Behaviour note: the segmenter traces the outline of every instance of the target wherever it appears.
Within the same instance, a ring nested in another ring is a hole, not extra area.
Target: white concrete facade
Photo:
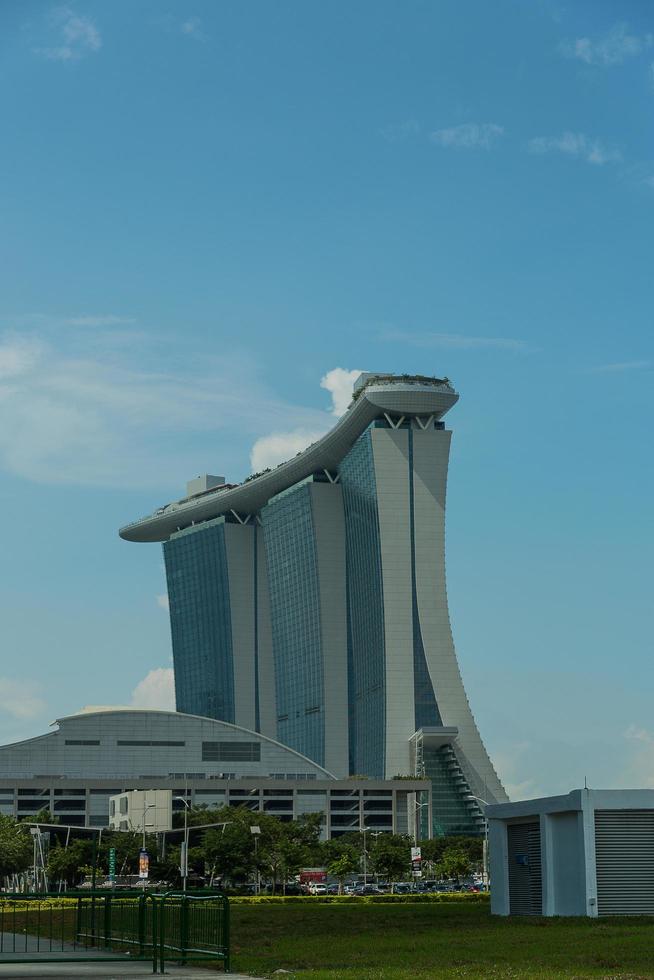
[[[172,828],[172,790],[146,789],[148,790],[131,790],[109,797],[109,825],[112,830],[154,833],[166,831]]]
[[[488,801],[504,802],[508,798],[483,744],[470,707],[463,683],[453,641],[447,600],[445,550],[445,506],[451,432],[444,430],[422,430],[416,425],[413,435],[414,500],[416,532],[415,537],[415,567],[418,610],[427,664],[444,726],[457,727],[457,756],[468,779],[472,793]]]
[[[411,583],[411,541],[407,439],[407,432],[387,429],[374,429],[371,434],[377,493],[383,593],[386,712],[385,733],[385,776],[410,772],[410,739],[415,729],[412,604]]]

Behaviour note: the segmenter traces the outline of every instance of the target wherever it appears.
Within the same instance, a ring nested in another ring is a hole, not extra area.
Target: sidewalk
[[[152,966],[146,962],[80,963],[63,962],[59,963],[48,962],[43,964],[33,963],[29,964],[11,963],[0,964],[0,980],[23,980],[23,978],[37,978],[41,980],[84,977],[100,980],[123,980],[123,978],[148,978],[152,980],[157,976],[152,973]],[[197,968],[187,968],[167,963],[165,976],[173,980],[210,980],[224,976],[227,980],[257,980],[246,975],[233,973],[225,974],[220,970],[216,971],[201,970]]]

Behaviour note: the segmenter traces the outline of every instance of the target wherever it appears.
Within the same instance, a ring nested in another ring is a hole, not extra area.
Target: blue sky
[[[454,433],[448,507],[448,586],[456,645],[473,710],[503,779],[516,797],[589,786],[654,786],[654,725],[652,721],[652,509],[654,113],[654,11],[642,2],[516,0],[390,3],[81,1],[69,4],[8,0],[0,6],[0,104],[4,123],[0,167],[0,503],[5,517],[0,562],[0,741],[39,734],[51,720],[90,703],[161,703],[169,695],[170,645],[160,548],[119,541],[116,528],[181,494],[186,479],[208,470],[238,481],[255,465],[292,452],[332,424],[347,381],[335,368],[447,374],[462,395],[448,419]]]

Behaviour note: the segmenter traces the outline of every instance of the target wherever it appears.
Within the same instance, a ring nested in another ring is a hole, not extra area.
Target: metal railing
[[[221,960],[227,973],[230,967],[229,900],[221,893],[159,893],[98,891],[65,893],[15,894],[0,894],[0,963],[25,963],[98,961],[151,960],[153,973],[164,973],[164,960]]]
[[[223,961],[226,973],[230,971],[230,930],[229,903],[227,897],[221,893],[203,895],[188,893],[168,893],[160,896],[152,895],[158,916],[158,959],[160,972],[164,973],[164,960],[176,959],[182,962],[219,959]]]

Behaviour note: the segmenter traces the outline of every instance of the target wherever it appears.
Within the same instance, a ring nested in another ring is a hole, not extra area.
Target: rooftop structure
[[[341,460],[372,421],[386,413],[396,418],[401,415],[438,420],[457,402],[458,396],[447,379],[385,375],[363,374],[357,382],[353,400],[348,410],[327,434],[291,460],[260,474],[255,474],[240,485],[225,484],[222,477],[204,478],[208,480],[223,480],[223,484],[213,488],[207,484],[200,500],[194,496],[199,490],[189,489],[189,496],[160,507],[153,513],[121,528],[119,534],[125,540],[142,542],[166,540],[177,531],[234,511],[245,516],[255,513],[274,496],[317,472],[336,470]],[[189,482],[187,489],[196,487],[196,480]]]

